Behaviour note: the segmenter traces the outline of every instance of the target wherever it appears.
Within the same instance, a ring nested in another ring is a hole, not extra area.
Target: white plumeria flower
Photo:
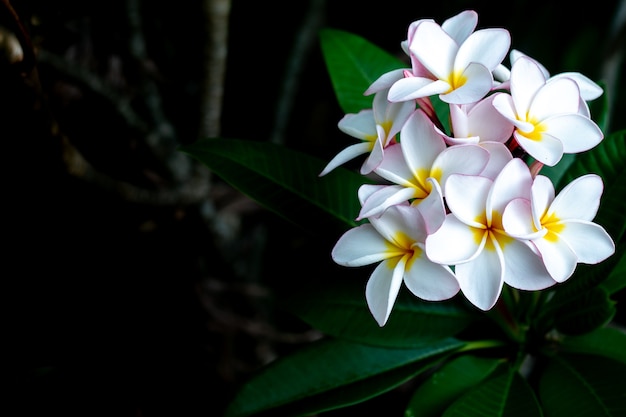
[[[390,206],[408,201],[420,206],[429,226],[434,229],[442,222],[445,215],[443,200],[446,191],[441,186],[449,175],[456,173],[475,175],[481,173],[489,159],[489,151],[479,146],[470,144],[447,147],[443,138],[435,129],[432,122],[421,109],[416,109],[406,122],[400,131],[400,142],[387,148],[382,162],[374,172],[392,184],[383,186],[370,193],[363,204],[357,220],[379,215]]]
[[[530,199],[532,179],[528,166],[519,158],[513,158],[494,180],[481,176],[451,175],[446,182],[446,201],[450,212],[440,228],[425,239],[426,255],[435,262],[455,266],[455,273],[462,292],[472,304],[484,311],[491,309],[497,301],[504,283],[521,290],[541,290],[553,285],[557,282],[552,279],[539,256],[525,242],[515,239],[506,233],[502,224],[502,216],[507,205],[514,199]]]
[[[433,263],[425,256],[423,243],[428,231],[420,211],[415,207],[403,205],[391,207],[378,218],[371,218],[370,222],[349,230],[338,240],[332,251],[332,258],[339,265],[353,267],[365,266],[380,262],[371,275],[366,286],[366,300],[372,314],[380,326],[384,326],[388,319],[403,281],[410,291],[419,298],[430,301],[439,301],[451,298],[459,292],[459,286],[450,267]]]
[[[539,61],[532,59],[541,70],[548,82],[561,78],[568,78],[574,81],[578,85],[580,93],[579,108],[578,112],[586,117],[590,117],[590,111],[587,102],[596,99],[602,95],[603,90],[598,84],[579,72],[564,72],[551,76],[547,69]],[[502,71],[498,72],[498,76],[505,82],[500,86],[507,88],[510,77],[510,70],[503,67]],[[520,57],[532,58],[518,50],[512,49],[510,53],[510,60],[513,64]]]
[[[422,22],[434,22],[434,19],[420,19],[413,22],[409,25],[407,40],[401,42],[401,49],[409,56],[411,63],[411,68],[396,69],[385,73],[372,83],[365,93],[367,95],[386,89],[388,90],[395,82],[403,78],[407,72],[415,77],[434,77],[432,73],[410,52],[409,47],[412,44],[416,29]],[[463,43],[476,27],[478,19],[477,13],[471,10],[467,10],[447,19],[442,23],[441,28],[453,39],[459,44]]]
[[[553,166],[560,161],[564,153],[579,153],[590,149],[598,144],[603,138],[602,132],[592,120],[579,112],[580,91],[576,82],[569,78],[564,77],[548,82],[542,70],[535,61],[527,57],[519,57],[512,66],[510,81],[510,94],[496,92],[493,104],[498,111],[515,125],[513,135],[518,144],[531,156],[542,164]]]
[[[510,46],[510,35],[507,30],[498,28],[476,30],[468,35],[467,29],[474,27],[466,24],[455,24],[454,28],[463,28],[456,31],[446,29],[432,21],[424,21],[416,26],[408,48],[412,58],[419,62],[430,74],[416,74],[405,71],[405,77],[396,81],[390,88],[388,97],[390,101],[403,101],[438,95],[442,101],[455,104],[471,103],[481,99],[494,87],[493,71],[500,65]],[[464,16],[458,20],[463,23],[474,22],[470,18]]]
[[[368,154],[359,171],[364,175],[371,173],[374,168],[380,164],[383,158],[384,148],[394,141],[395,137],[406,120],[415,108],[415,104],[410,102],[396,103],[391,103],[386,99],[387,91],[381,91],[374,96],[372,109],[368,109],[346,115],[339,121],[338,126],[341,131],[351,136],[362,140],[362,142],[349,146],[340,152],[328,163],[319,176],[323,176],[339,166],[363,154]]]
[[[511,137],[514,127],[512,123],[498,112],[493,105],[493,94],[475,103],[460,105],[453,104],[449,105],[452,136],[448,135],[435,126],[436,130],[440,133],[448,145],[471,144],[478,144],[490,152],[489,162],[481,174],[493,179],[512,158],[512,154],[504,143]]]
[[[549,178],[539,175],[533,180],[531,200],[513,200],[504,211],[502,222],[505,230],[510,234],[520,239],[528,239],[535,246],[552,278],[558,282],[564,282],[573,274],[577,263],[596,264],[611,256],[616,250],[612,239],[602,226],[592,222],[597,212],[603,190],[602,178],[595,174],[589,174],[578,178],[570,183],[555,197],[555,189]]]

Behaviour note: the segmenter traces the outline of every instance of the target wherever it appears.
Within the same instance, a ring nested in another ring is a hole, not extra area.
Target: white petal
[[[489,152],[481,146],[474,144],[469,144],[465,145],[458,145],[449,147],[439,154],[433,164],[431,170],[431,176],[440,173],[441,177],[437,179],[442,186],[443,195],[446,196],[447,179],[450,175],[457,174],[461,174],[471,176],[480,174],[483,171],[489,160]]]
[[[544,122],[547,127],[547,132],[561,141],[563,145],[563,153],[579,153],[590,149],[596,146],[603,138],[603,134],[599,127],[591,119],[579,114],[570,114],[557,116],[547,119]]]
[[[408,69],[400,69],[392,70],[382,75],[372,83],[364,93],[365,96],[367,96],[383,90],[388,90],[395,82],[404,78],[404,72]]]
[[[445,20],[441,25],[442,29],[452,37],[457,44],[462,44],[474,30],[476,28],[478,20],[478,14],[472,10],[466,10]]]
[[[383,178],[393,183],[404,186],[410,186],[413,179],[413,173],[409,168],[404,158],[402,147],[399,143],[388,146],[385,150],[383,159],[379,166],[374,171]]]
[[[534,226],[532,214],[531,202],[528,199],[518,198],[511,201],[505,208],[502,218],[502,224],[505,231],[512,236],[518,238],[530,239],[540,237],[546,232],[544,231],[537,232]]]
[[[587,77],[582,74],[578,72],[563,72],[565,73],[555,74],[548,82],[562,77],[566,77],[571,79],[575,81],[579,88],[580,92],[581,98],[586,101],[590,101],[595,99],[601,96],[604,90],[597,84]]]
[[[402,283],[404,271],[405,261],[403,258],[401,261],[391,260],[382,262],[375,268],[366,285],[366,299],[370,310],[380,327],[384,326],[388,319],[396,299]]]
[[[366,109],[359,112],[346,114],[338,123],[338,128],[343,132],[353,137],[363,140],[368,140],[368,138],[375,137],[377,136],[376,124],[374,118],[374,114],[372,109]]]
[[[412,188],[407,188],[399,186],[389,185],[384,188],[379,190],[371,195],[364,203],[356,220],[360,220],[376,216],[380,216],[385,210],[392,206],[405,203],[414,196],[415,190]]]
[[[493,179],[498,175],[507,163],[513,159],[513,157],[507,146],[500,142],[480,142],[479,145],[489,152],[489,159],[486,166],[480,174],[482,176]]]
[[[472,260],[480,251],[484,242],[486,231],[470,227],[460,221],[453,215],[449,214],[446,218],[441,227],[435,232],[427,237],[425,241],[425,248],[428,258],[434,262],[446,265],[455,265]],[[477,244],[477,236],[483,236],[481,241]]]
[[[468,225],[480,228],[487,227],[484,218],[487,198],[493,183],[493,181],[485,177],[477,176],[469,176],[456,174],[450,176],[446,182],[446,201],[449,209],[458,219]]]
[[[450,89],[450,85],[446,82],[438,80],[434,81],[430,78],[418,77],[409,77],[396,81],[389,90],[388,99],[393,102],[398,102],[411,100],[431,96],[431,95],[444,93]]]
[[[379,217],[370,219],[372,226],[388,241],[399,246],[396,241],[399,233],[411,240],[411,245],[415,242],[423,242],[426,237],[426,229],[422,213],[415,206],[402,205],[404,206],[393,206],[388,209]]]
[[[382,163],[384,156],[384,150],[380,135],[379,138],[375,141],[371,150],[362,165],[360,171],[361,175],[366,175],[371,173],[375,169]]]
[[[325,175],[339,166],[361,155],[368,153],[370,150],[371,144],[368,142],[361,142],[356,144],[349,146],[338,153],[326,166],[319,175],[320,177]]]
[[[425,222],[427,233],[432,233],[440,227],[445,219],[446,215],[446,211],[441,188],[438,182],[432,178],[428,178],[427,181],[431,183],[432,189],[428,196],[423,199],[414,201],[414,203],[420,211]]]
[[[364,184],[359,187],[358,192],[358,198],[362,206],[366,200],[375,192],[379,190],[388,186],[389,185],[377,184]]]
[[[408,289],[415,295],[423,300],[434,301],[439,301],[449,299],[458,293],[460,287],[451,269],[447,266],[433,263],[424,256],[413,259],[410,267],[405,273],[404,282]]]
[[[520,57],[514,63],[511,70],[511,94],[513,98],[515,108],[518,116],[525,116],[527,113],[533,99],[538,90],[545,85],[546,79],[541,69],[534,60],[526,57]],[[519,117],[525,119],[525,117]]]
[[[531,188],[531,199],[533,218],[533,223],[539,228],[541,224],[541,218],[546,214],[555,198],[555,191],[553,183],[548,177],[541,175],[537,175],[533,181],[533,184]]]
[[[571,219],[591,221],[596,215],[600,204],[600,200],[603,190],[603,183],[601,177],[595,174],[588,174],[577,178],[568,184],[561,190],[552,203],[550,207],[550,212],[556,213],[557,217],[562,220]]]
[[[540,253],[546,268],[553,279],[558,282],[563,282],[569,278],[574,272],[578,258],[567,242],[559,237],[555,238],[554,234],[550,234],[550,240],[546,239],[539,239],[534,242]]]
[[[565,228],[559,234],[568,244],[573,250],[578,258],[578,262],[588,264],[595,264],[600,262],[612,255],[615,251],[615,245],[612,239],[605,229],[596,223],[581,221],[568,221]]]
[[[372,264],[388,258],[394,254],[389,255],[389,245],[381,235],[369,224],[363,224],[347,231],[342,235],[333,248],[331,255],[333,260],[338,264],[344,266],[360,266]]]
[[[440,80],[447,80],[453,70],[453,65],[458,49],[457,43],[437,24],[433,22],[424,22],[416,28],[413,40],[410,46],[410,50],[428,70]]]
[[[538,161],[548,166],[554,166],[560,161],[563,155],[563,143],[558,139],[544,132],[541,136],[540,140],[530,139],[525,136],[520,131],[515,131],[514,136],[519,145],[531,156]]]
[[[462,104],[473,103],[483,98],[491,89],[493,85],[493,78],[491,73],[488,68],[481,64],[477,63],[471,63],[463,70],[463,75],[466,79],[465,83],[446,94],[441,94],[440,99],[445,102],[452,104]]]
[[[479,30],[471,34],[459,48],[454,64],[455,70],[466,68],[471,62],[483,64],[490,73],[500,64],[508,52],[511,40],[508,30],[497,28]]]
[[[503,284],[503,269],[501,263],[502,262],[496,251],[490,250],[483,250],[476,258],[469,262],[455,266],[455,274],[459,283],[462,292],[467,299],[475,306],[484,311],[491,309],[497,301],[501,292]]]
[[[509,95],[505,93],[495,93],[493,96],[493,104],[497,111],[505,118],[516,128],[522,131],[532,131],[534,128],[534,124],[518,119],[518,112],[514,105],[513,98]]]
[[[495,212],[502,215],[507,204],[514,199],[519,198],[530,199],[532,182],[532,179],[529,168],[523,160],[519,158],[513,158],[503,169],[493,182],[492,188],[486,202],[486,210],[488,218],[491,218],[492,213]]]
[[[443,139],[434,128],[432,121],[427,117],[423,110],[417,109],[409,118],[404,125],[400,133],[402,150],[406,163],[413,174],[422,171],[429,172],[436,158],[446,149],[446,145]]]
[[[548,272],[541,258],[525,243],[512,239],[502,243],[505,270],[504,277],[504,281],[509,285],[515,288],[523,290],[539,290],[547,288],[557,283]]]
[[[571,79],[563,78],[546,84],[538,90],[530,105],[528,110],[529,116],[539,121],[542,121],[550,116],[558,114],[577,113],[579,102],[579,92],[576,84]]]

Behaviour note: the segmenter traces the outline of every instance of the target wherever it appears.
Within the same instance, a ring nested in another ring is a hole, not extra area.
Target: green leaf
[[[449,361],[436,371],[423,383],[417,389],[411,398],[404,417],[439,417],[449,405],[463,394],[468,391],[493,373],[503,360],[485,357],[478,357],[466,354]]]
[[[502,371],[498,372],[459,398],[444,413],[442,417],[542,417],[542,412],[534,392],[523,377],[512,367],[505,363]]]
[[[600,356],[576,354],[562,354],[551,358],[539,381],[539,396],[546,417],[585,417],[592,416],[615,417],[626,415],[626,364]]]
[[[573,335],[586,333],[596,329],[608,323],[614,316],[616,312],[615,301],[611,300],[608,293],[600,287],[596,287],[586,291],[562,306],[555,315],[555,320],[554,324],[557,330],[565,334]]]
[[[362,284],[342,283],[327,289],[308,289],[300,296],[291,298],[288,303],[288,308],[313,327],[329,335],[348,340],[372,345],[404,348],[424,346],[438,340],[455,335],[472,323],[481,318],[478,314],[456,301],[450,300],[443,302],[428,302],[420,300],[404,288],[400,293],[387,323],[382,328],[378,325],[368,309]]]
[[[564,337],[560,345],[562,350],[566,352],[590,354],[606,357],[626,364],[626,332],[620,329],[609,327],[602,327],[592,332],[582,335]]]
[[[356,113],[361,110],[372,108],[372,96],[363,96],[364,91],[379,77],[390,70],[410,67],[384,50],[357,35],[336,29],[324,28],[319,33],[322,51],[338,102],[342,110],[346,113]]]
[[[465,343],[455,339],[446,339],[419,349],[392,349],[368,346],[335,339],[325,339],[311,344],[298,351],[277,360],[266,367],[244,385],[227,410],[226,417],[239,417],[255,415],[262,412],[272,411],[271,415],[304,415],[342,407],[363,401],[394,388],[448,355],[464,347]]]
[[[321,178],[317,176],[325,166],[326,161],[272,143],[229,139],[203,139],[189,145],[181,146],[180,150],[201,162],[225,181],[260,204],[291,222],[313,232],[327,229],[328,224],[333,221],[343,227],[356,225],[354,220],[360,209],[357,193],[358,187],[368,181],[365,177],[341,167]]]

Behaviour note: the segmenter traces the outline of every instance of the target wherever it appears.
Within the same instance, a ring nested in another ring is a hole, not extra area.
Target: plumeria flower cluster
[[[363,94],[373,96],[372,108],[345,115],[339,123],[340,130],[362,141],[345,149],[330,161],[320,176],[357,157],[366,156],[360,172],[381,180],[376,184],[363,184],[357,193],[362,208],[355,219],[363,222],[340,237],[331,253],[336,264],[353,267],[377,264],[367,283],[365,293],[368,306],[378,325],[385,326],[403,282],[416,297],[432,302],[453,298],[459,291],[476,307],[486,312],[497,303],[504,284],[520,290],[542,290],[569,279],[578,263],[597,264],[613,254],[616,246],[604,228],[593,222],[604,187],[600,176],[591,173],[576,179],[556,195],[551,179],[540,174],[541,167],[557,165],[564,154],[587,151],[604,139],[601,130],[591,118],[587,102],[600,96],[603,89],[580,73],[565,73],[551,76],[537,60],[510,48],[510,33],[502,28],[477,29],[478,14],[468,9],[439,24],[427,18],[409,24],[407,40],[400,44],[410,61],[411,67],[387,72],[374,81]],[[431,100],[434,95],[449,107],[449,131],[438,118]],[[511,69],[501,64],[508,53]]]

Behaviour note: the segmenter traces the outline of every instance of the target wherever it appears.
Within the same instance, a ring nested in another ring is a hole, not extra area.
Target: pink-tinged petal
[[[428,178],[427,180],[431,185],[432,189],[428,196],[420,200],[414,200],[413,204],[415,204],[422,214],[425,224],[427,233],[430,234],[439,229],[446,217],[446,210],[440,185],[434,178]]]
[[[370,140],[377,136],[376,124],[374,118],[374,114],[372,109],[368,109],[366,110],[362,110],[357,113],[351,113],[344,115],[342,119],[338,123],[338,128],[343,132],[353,137],[364,140]]]
[[[495,95],[492,95],[478,102],[468,113],[468,130],[471,134],[480,136],[480,142],[498,142],[505,143],[511,136],[515,126],[494,107],[493,102]]]
[[[407,165],[412,173],[414,173],[425,170],[429,171],[435,160],[446,148],[445,142],[435,129],[433,123],[426,115],[423,110],[418,109],[410,116],[404,125],[400,133],[402,151]]]
[[[441,80],[447,80],[451,74],[454,68],[455,57],[459,48],[457,43],[437,24],[433,22],[424,22],[416,28],[412,42],[409,46],[410,50],[425,67],[437,78]]]
[[[485,66],[490,73],[501,63],[509,50],[511,39],[509,32],[507,30],[498,28],[492,28],[479,30],[471,34],[459,48],[454,64],[455,71],[465,68],[472,62],[479,63]]]
[[[402,146],[398,143],[387,147],[384,152],[383,160],[376,169],[375,172],[383,178],[393,183],[406,187],[410,187],[412,183],[414,173],[409,168],[404,158]]]
[[[364,184],[359,187],[357,194],[361,205],[363,205],[366,200],[375,192],[388,186],[389,185],[373,184]]]
[[[415,197],[415,188],[407,188],[399,186],[390,185],[371,195],[364,203],[356,220],[359,221],[363,219],[380,216],[385,210],[392,206],[405,203],[410,199]]]
[[[448,265],[457,265],[471,260],[477,256],[483,248],[488,232],[485,230],[469,227],[458,219],[453,215],[449,214],[439,229],[435,232],[427,237],[425,241],[425,248],[427,256],[431,261],[441,264]],[[477,241],[477,238],[482,236],[481,240]]]
[[[490,221],[493,211],[502,215],[506,206],[513,200],[518,198],[529,199],[531,195],[532,177],[529,169],[525,162],[519,158],[513,158],[502,170],[493,182],[493,186],[487,199],[486,208],[487,216]]]
[[[361,155],[365,154],[369,152],[372,144],[368,142],[361,142],[356,144],[349,146],[338,153],[326,166],[319,175],[320,177],[327,174],[339,166]]]
[[[443,195],[446,196],[446,182],[449,176],[454,174],[473,175],[477,175],[481,173],[489,160],[489,152],[484,148],[475,144],[469,144],[465,145],[458,145],[447,148],[437,156],[430,171],[432,176],[436,178],[442,186]],[[437,178],[438,174],[441,177]]]
[[[404,282],[407,288],[415,295],[423,300],[432,301],[441,301],[454,297],[459,291],[460,287],[451,269],[447,266],[433,263],[424,256],[412,260],[410,266],[405,273]]]
[[[516,128],[524,132],[532,131],[534,128],[534,124],[518,119],[517,115],[518,113],[516,109],[512,98],[509,94],[503,93],[495,93],[493,96],[493,105],[500,114],[506,119]]]
[[[526,115],[528,111],[536,93],[546,84],[546,78],[541,69],[535,61],[527,57],[521,57],[513,63],[511,71],[511,86],[510,88],[513,99],[516,112],[520,119],[526,120]]]
[[[544,289],[554,285],[556,282],[546,268],[541,258],[530,248],[529,243],[511,239],[502,243],[502,249],[505,269],[504,276],[504,282],[511,286],[518,289],[532,291]]]
[[[450,113],[450,119],[454,135],[458,137],[463,138],[470,136],[469,129],[469,118],[468,113],[466,110],[466,106],[455,104],[449,105]]]
[[[560,140],[548,134],[543,133],[540,140],[530,139],[518,131],[514,131],[514,136],[519,145],[531,156],[538,161],[548,166],[554,166],[560,161],[563,155],[563,145]]]
[[[396,246],[403,247],[409,243],[403,242],[397,242],[399,231],[403,239],[407,238],[413,242],[423,242],[427,235],[423,217],[421,212],[415,207],[405,205],[401,206],[393,206],[388,208],[380,217],[369,219],[372,225],[382,237]]]
[[[550,79],[547,81],[552,81],[564,77],[569,78],[576,82],[579,88],[581,98],[586,101],[590,101],[595,99],[601,96],[604,90],[597,84],[587,77],[582,74],[578,72],[563,72],[565,73],[556,74]]]
[[[395,82],[404,78],[404,73],[407,69],[404,68],[400,69],[392,70],[382,75],[377,79],[365,90],[364,95],[367,96],[378,92],[384,90],[388,90]]]
[[[589,221],[593,220],[597,213],[600,203],[600,199],[603,192],[603,182],[600,176],[593,174],[588,174],[577,178],[568,184],[561,190],[552,203],[549,210],[550,213],[555,213],[558,218],[562,220],[569,220],[571,219]]]
[[[615,245],[611,237],[602,226],[591,222],[570,220],[566,222],[566,226],[563,230],[559,232],[560,237],[565,240],[575,253],[578,258],[578,263],[593,264],[599,263],[615,253]]]
[[[481,175],[494,180],[507,163],[513,159],[513,157],[507,146],[500,142],[481,142],[478,144],[489,152],[489,159],[486,166],[480,174]]]
[[[539,121],[542,121],[550,116],[558,114],[577,113],[579,104],[579,91],[575,82],[567,78],[563,78],[547,83],[538,90],[532,101],[528,110],[529,116]]]
[[[533,221],[539,228],[541,224],[541,219],[547,212],[555,197],[555,191],[553,183],[549,178],[542,175],[537,175],[533,181],[533,184],[531,188],[531,198]]]
[[[485,209],[487,198],[493,183],[493,181],[485,177],[461,175],[450,175],[446,183],[446,200],[448,207],[453,214],[464,223],[470,226],[478,228],[482,228],[486,227]],[[456,244],[457,240],[452,240]]]
[[[579,153],[591,149],[601,142],[603,138],[603,134],[599,127],[590,119],[579,114],[569,114],[556,116],[545,120],[544,123],[547,127],[547,131],[563,143],[563,153]]]
[[[575,253],[564,239],[560,238],[555,239],[552,233],[550,239],[539,239],[534,242],[541,255],[544,264],[551,277],[558,282],[563,282],[571,276],[575,270],[578,258]]]
[[[366,298],[369,309],[379,325],[384,326],[388,319],[400,289],[403,280],[404,268],[406,260],[402,258],[400,259],[394,259],[381,262],[375,269],[368,280],[366,287]]]
[[[440,95],[440,99],[445,102],[452,104],[462,104],[473,103],[483,98],[491,89],[493,85],[493,78],[491,73],[488,68],[481,64],[477,63],[470,63],[464,70],[462,75],[467,81],[462,85],[457,87],[448,93]]]
[[[434,81],[429,78],[419,77],[415,76],[415,77],[404,78],[395,82],[389,89],[388,98],[390,102],[398,102],[412,100],[419,98],[427,97],[432,95],[444,93],[450,89],[450,85],[446,81],[436,80]]]
[[[353,267],[368,265],[375,263],[388,258],[395,254],[389,252],[389,245],[381,235],[369,224],[363,224],[347,231],[339,238],[331,252],[332,259],[339,265]]]
[[[542,237],[547,232],[544,230],[537,231],[533,223],[531,203],[528,199],[517,198],[511,201],[506,207],[502,216],[502,226],[506,233],[516,238],[527,239],[534,239]]]
[[[461,264],[455,266],[455,274],[459,283],[461,291],[470,302],[481,310],[486,311],[492,308],[499,298],[503,284],[503,273],[502,260],[499,254],[494,250],[484,250],[475,258],[469,262]]]
[[[472,10],[465,10],[445,20],[441,25],[442,29],[455,40],[456,43],[460,45],[471,35],[477,26],[478,18],[478,14]]]

